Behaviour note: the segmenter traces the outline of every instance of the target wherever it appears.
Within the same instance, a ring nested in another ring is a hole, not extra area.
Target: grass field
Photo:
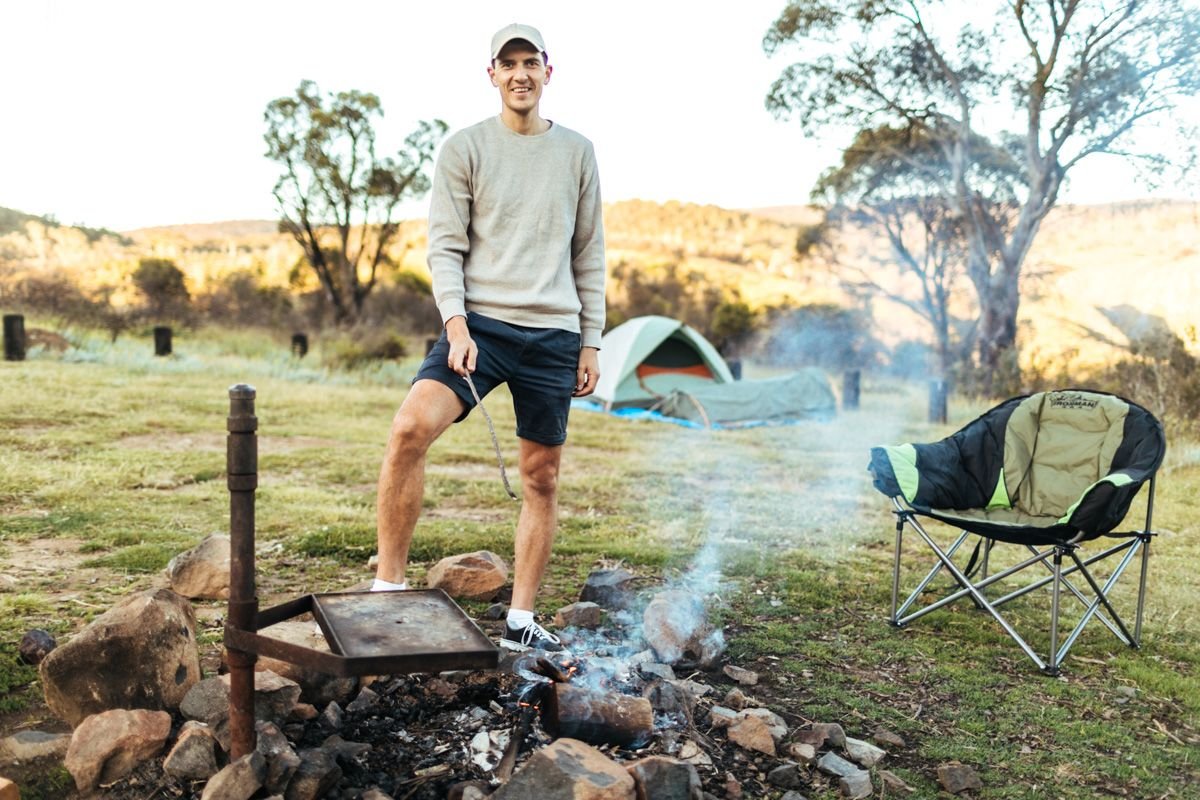
[[[922,388],[867,381],[860,408],[831,422],[711,433],[575,411],[563,465],[560,530],[539,610],[549,612],[576,599],[585,575],[596,566],[620,563],[647,578],[684,582],[705,590],[726,627],[732,660],[767,676],[754,693],[794,727],[807,720],[836,721],[860,739],[885,726],[906,738],[884,763],[926,797],[937,796],[936,765],[956,759],[980,770],[983,798],[1200,797],[1200,612],[1193,567],[1200,555],[1200,446],[1174,441],[1160,479],[1144,648],[1131,652],[1096,625],[1076,645],[1061,679],[1044,678],[988,618],[966,605],[954,605],[898,632],[888,625],[893,527],[886,500],[871,489],[865,466],[870,445],[939,438],[983,409],[954,402],[949,428],[925,425]],[[173,555],[229,525],[223,464],[227,387],[243,381],[257,387],[259,428],[258,559],[260,597],[267,603],[303,592],[341,588],[368,579],[367,559],[373,551],[375,480],[390,419],[406,390],[415,361],[334,374],[288,357],[285,341],[264,335],[207,331],[176,338],[176,357],[155,360],[149,340],[130,336],[114,345],[80,334],[65,355],[34,352],[27,362],[0,364],[0,735],[47,722],[35,669],[18,664],[15,645],[27,629],[42,626],[63,640],[125,594],[163,582],[161,570]],[[444,555],[487,547],[509,560],[517,506],[502,492],[483,418],[474,415],[444,436],[431,453],[425,512],[414,543],[412,578]],[[1046,645],[1044,597],[1010,605],[1014,622],[1040,650]],[[512,412],[502,391],[488,401],[515,480]],[[220,628],[210,623],[200,639],[215,650]],[[201,619],[213,620],[222,607],[202,604]],[[1139,501],[1128,522],[1145,514]]]

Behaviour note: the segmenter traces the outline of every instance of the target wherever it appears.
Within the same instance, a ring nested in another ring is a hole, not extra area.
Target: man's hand
[[[584,347],[580,349],[577,371],[577,380],[575,389],[572,394],[576,397],[582,397],[590,395],[595,391],[599,375],[598,349],[593,347]]]
[[[464,316],[455,316],[446,322],[446,329],[449,346],[448,365],[453,371],[464,377],[475,371],[478,349],[476,344],[471,337]]]

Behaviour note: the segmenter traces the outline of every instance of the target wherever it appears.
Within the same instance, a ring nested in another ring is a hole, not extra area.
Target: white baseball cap
[[[512,23],[497,31],[492,38],[491,45],[491,56],[494,61],[506,44],[514,40],[524,40],[530,42],[540,52],[545,54],[546,50],[542,36],[536,28],[524,24]]]

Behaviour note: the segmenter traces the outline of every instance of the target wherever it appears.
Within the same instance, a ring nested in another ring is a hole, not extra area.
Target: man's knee
[[[530,446],[526,444],[522,454],[521,471],[523,486],[526,490],[542,496],[551,497],[555,495],[557,489],[561,448],[555,447]]]
[[[444,429],[444,427],[402,408],[394,416],[390,430],[387,451],[387,456],[390,460],[397,461],[423,456]]]

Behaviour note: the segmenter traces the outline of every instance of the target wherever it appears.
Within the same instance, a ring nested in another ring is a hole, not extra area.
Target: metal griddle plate
[[[320,625],[331,650],[352,662],[362,662],[385,668],[381,673],[428,672],[462,669],[495,669],[499,656],[496,646],[448,595],[439,589],[401,591],[312,594],[312,613]]]

